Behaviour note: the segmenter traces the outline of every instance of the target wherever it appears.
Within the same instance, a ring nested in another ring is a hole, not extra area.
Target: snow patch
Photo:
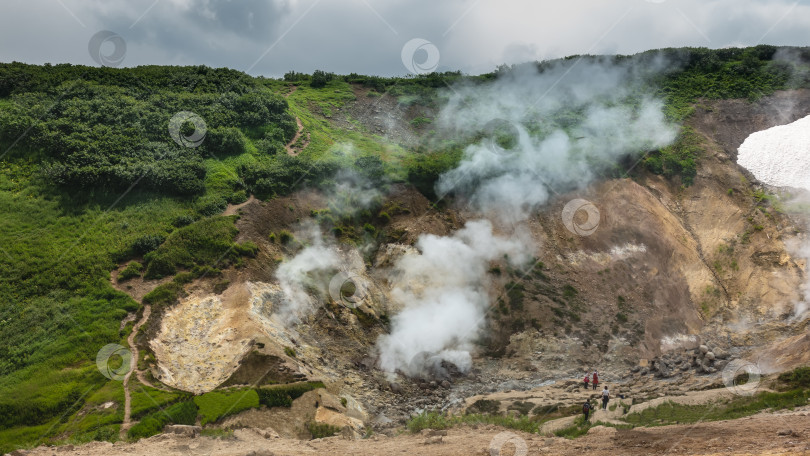
[[[810,190],[810,115],[788,125],[778,126],[751,134],[738,149],[737,163],[752,173],[759,180],[769,185],[780,187],[792,187]]]

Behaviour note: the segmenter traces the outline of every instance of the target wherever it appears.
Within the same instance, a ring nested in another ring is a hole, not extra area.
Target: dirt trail
[[[141,320],[136,323],[127,339],[128,346],[131,353],[130,366],[129,372],[125,376],[123,382],[125,397],[124,419],[120,429],[119,435],[122,439],[126,437],[127,430],[131,427],[131,396],[129,386],[129,381],[132,373],[137,371],[137,367],[139,356],[137,345],[135,343],[135,338],[139,329],[148,319],[151,313],[151,305],[144,305],[143,314]]]
[[[250,197],[245,201],[239,204],[229,204],[225,210],[222,215],[225,216],[236,215],[240,209],[253,202],[256,201],[255,197],[251,194]]]
[[[300,118],[296,117],[297,131],[295,135],[292,139],[285,147],[289,155],[294,156],[296,155],[307,146],[309,142],[308,140],[304,140],[300,147],[295,147],[295,145],[303,133],[304,128]]]
[[[297,132],[289,143],[285,145],[285,150],[286,148],[288,154],[292,156],[296,155],[308,145],[308,140],[304,142],[300,148],[295,148],[294,145],[299,139],[303,133],[303,125],[300,118],[296,117],[297,128]],[[289,91],[283,95],[285,99],[288,97],[298,89],[297,85],[289,85]]]

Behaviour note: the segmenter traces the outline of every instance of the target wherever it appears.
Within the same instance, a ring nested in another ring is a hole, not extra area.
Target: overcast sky
[[[256,75],[277,77],[289,70],[310,73],[316,68],[339,73],[398,75],[431,70],[461,70],[472,75],[493,70],[497,65],[589,53],[634,53],[652,48],[694,46],[715,48],[767,44],[804,46],[810,44],[810,0],[576,0],[558,1],[534,0],[45,0],[2,0],[0,19],[0,62],[99,64],[98,60],[112,66],[205,64],[214,67],[230,67]],[[88,46],[93,36],[102,30],[111,32],[99,39],[101,49],[92,56]],[[120,63],[113,57],[106,60],[98,56],[114,55],[124,42],[126,50]]]

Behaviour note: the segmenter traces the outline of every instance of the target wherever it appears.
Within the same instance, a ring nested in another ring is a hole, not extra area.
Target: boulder
[[[201,430],[201,426],[181,425],[167,425],[164,429],[164,433],[176,434],[192,438],[199,436]]]
[[[355,418],[349,417],[332,409],[320,406],[316,410],[314,421],[317,423],[322,423],[337,427],[342,429],[347,426],[352,428],[360,434],[364,429],[364,425],[363,422]]]
[[[275,453],[267,449],[262,449],[258,450],[254,450],[244,454],[246,455],[244,456],[275,456]]]

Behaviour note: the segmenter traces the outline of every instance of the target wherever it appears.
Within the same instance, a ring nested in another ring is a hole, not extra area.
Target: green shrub
[[[192,268],[196,265],[209,265],[227,264],[229,259],[226,255],[232,251],[233,241],[238,231],[234,225],[235,216],[228,217],[211,217],[201,219],[190,225],[177,229],[169,235],[165,242],[156,250],[144,258],[149,260],[145,277],[151,279],[174,274],[178,268]]]
[[[798,367],[792,371],[782,373],[777,377],[778,381],[790,388],[810,388],[810,366]]]
[[[333,436],[342,431],[339,427],[334,426],[324,423],[317,423],[313,421],[308,424],[307,428],[313,439],[317,439],[322,438]]]
[[[168,282],[157,287],[145,295],[142,300],[144,304],[148,304],[158,306],[170,306],[177,302],[183,290],[182,285],[175,282]]]
[[[333,177],[340,166],[335,160],[316,160],[303,156],[292,156],[285,154],[272,156],[266,156],[254,163],[237,165],[237,173],[245,183],[247,189],[253,194],[262,199],[289,194],[297,188],[309,186],[315,186]]]
[[[676,140],[672,145],[663,148],[658,151],[648,154],[643,162],[647,169],[656,174],[661,174],[667,177],[680,176],[684,185],[689,186],[693,183],[694,178],[697,173],[697,163],[701,150],[699,136],[689,127],[683,127]]]
[[[725,403],[714,403],[694,405],[680,404],[670,401],[653,408],[649,408],[626,416],[624,421],[637,426],[656,426],[679,423],[684,424],[707,421],[730,420],[752,415],[768,409],[773,410],[790,409],[806,405],[810,395],[810,391],[798,389],[784,392],[761,392],[751,396],[738,396]]]
[[[283,244],[287,244],[294,240],[294,236],[289,231],[285,230],[281,230],[279,233],[279,241]]]
[[[296,351],[291,347],[287,346],[283,348],[286,355],[292,358],[296,358]]]
[[[185,284],[192,282],[195,276],[192,272],[180,272],[173,278],[173,282],[180,285]]]
[[[256,389],[261,404],[270,407],[290,407],[293,401],[309,391],[324,387],[323,383],[319,382],[306,382],[283,385],[276,385],[264,386]]]
[[[131,440],[135,440],[147,437],[161,433],[164,427],[168,424],[176,424],[193,425],[195,424],[198,411],[197,405],[192,401],[185,401],[173,405],[162,411],[158,411],[143,418],[136,424],[131,427],[127,432],[127,437]]]
[[[189,225],[195,221],[194,217],[193,217],[189,215],[183,215],[176,217],[172,222],[173,226],[178,228],[183,227]]]
[[[334,73],[326,72],[319,70],[315,70],[312,75],[310,85],[314,88],[321,88],[325,86],[329,81],[333,80],[335,76]]]
[[[567,427],[556,431],[555,434],[558,437],[562,437],[572,439],[579,437],[586,434],[590,428],[592,426],[590,422],[586,422],[584,415],[581,415],[576,417],[574,421],[571,425]]]
[[[158,248],[165,240],[164,236],[156,235],[145,235],[135,240],[132,245],[132,250],[135,254],[139,255],[143,255],[152,251]]]
[[[231,127],[213,128],[208,130],[205,137],[204,144],[205,150],[215,157],[227,155],[238,155],[246,152],[247,139],[239,128]]]
[[[568,299],[575,297],[578,293],[578,291],[574,287],[569,284],[566,284],[563,288],[563,296],[566,298],[570,298]]]
[[[136,261],[132,261],[119,273],[118,278],[119,282],[128,280],[135,277],[139,277],[143,269],[143,265]]]
[[[435,412],[422,412],[421,414],[411,417],[406,425],[409,431],[413,433],[417,433],[425,429],[441,430],[449,428],[452,423],[445,415]]]
[[[228,204],[240,204],[247,201],[248,197],[247,193],[243,190],[239,190],[232,193],[227,199]]]
[[[205,217],[209,217],[221,214],[227,207],[227,201],[223,198],[218,198],[203,203],[198,207],[197,211],[201,216]]]
[[[226,290],[230,284],[230,280],[226,279],[224,279],[215,283],[213,287],[213,292],[216,294],[220,294]]]
[[[191,270],[192,274],[196,277],[213,276],[217,276],[221,274],[220,269],[212,267],[208,265],[195,265]]]
[[[246,242],[234,244],[234,252],[240,256],[255,257],[258,251],[258,246],[254,243],[250,241],[244,241]]]
[[[160,256],[156,257],[154,256],[149,259],[144,278],[151,280],[154,279],[158,279],[175,274],[177,270],[175,266],[168,257]]]
[[[247,409],[259,407],[259,397],[256,391],[252,389],[237,389],[228,391],[212,391],[194,398],[194,402],[198,406],[202,425],[215,422],[227,416],[235,414]]]

